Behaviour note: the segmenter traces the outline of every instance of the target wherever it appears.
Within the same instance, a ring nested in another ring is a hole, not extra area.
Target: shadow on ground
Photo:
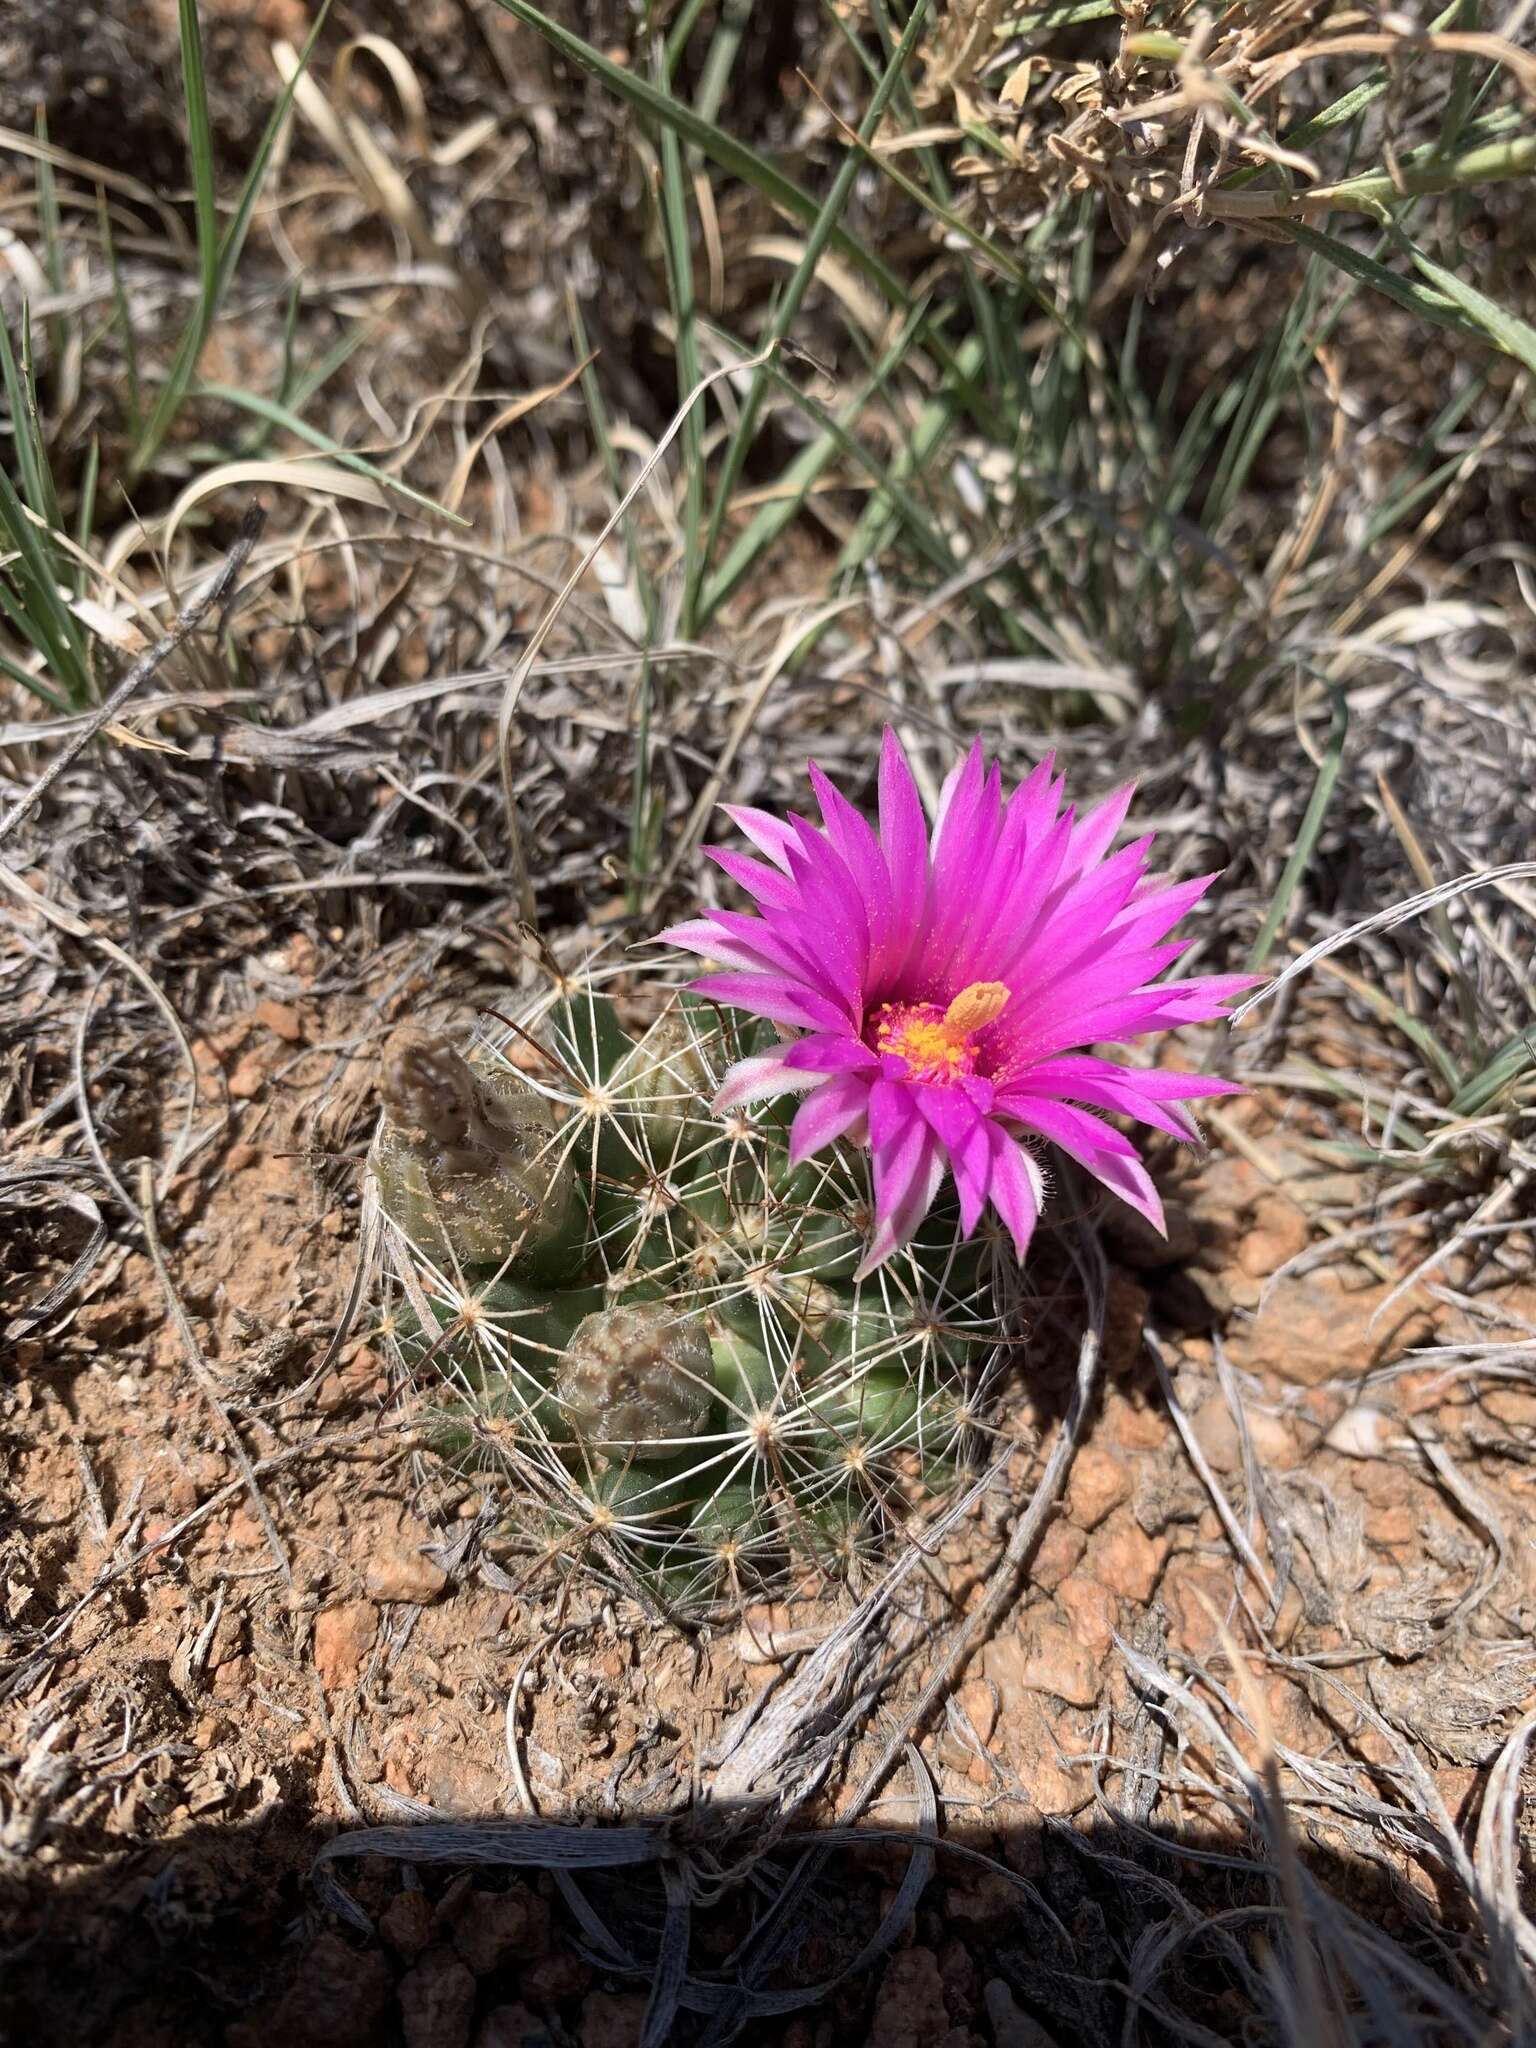
[[[281,1805],[251,1824],[192,1827],[170,1842],[133,1845],[60,1829],[47,1847],[78,1874],[54,1884],[37,1856],[0,1866],[0,2042],[16,2048],[474,2048],[627,2048],[638,2041],[658,1963],[671,1959],[682,2005],[663,2037],[686,2045],[728,2040],[813,2048],[868,2041],[889,2048],[1078,2048],[1124,2041],[1289,2041],[1285,1990],[1298,1976],[1280,1885],[1259,1854],[1101,1816],[984,1829],[985,1858],[954,1828],[932,1845],[903,1828],[774,1836],[759,1813],[708,1809],[616,1827],[477,1821],[375,1832],[373,1854],[337,1853],[337,1828],[302,1825]],[[1331,1992],[1364,2017],[1355,2039],[1471,2040],[1450,2017],[1459,1993],[1440,1972],[1455,1932],[1372,1867],[1309,1854],[1311,1915],[1331,1918],[1320,1945]],[[1347,1982],[1348,1927],[1359,1928],[1367,1982]],[[1382,2033],[1367,2009],[1386,1998],[1408,2031]]]

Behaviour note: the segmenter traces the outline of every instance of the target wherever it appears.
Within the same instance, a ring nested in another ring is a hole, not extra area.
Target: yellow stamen
[[[1004,1010],[1010,998],[1010,990],[1001,982],[977,982],[966,987],[951,1001],[944,1015],[944,1025],[953,1031],[968,1036],[993,1022]]]
[[[877,1013],[875,1044],[880,1053],[894,1053],[905,1060],[915,1078],[947,1084],[973,1071],[976,1052],[973,1035],[998,1018],[1010,999],[1010,990],[1002,983],[975,983],[965,988],[942,1013],[936,1004],[888,1004]]]

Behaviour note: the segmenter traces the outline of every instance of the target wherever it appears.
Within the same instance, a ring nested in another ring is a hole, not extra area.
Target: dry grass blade
[[[498,718],[498,742],[507,819],[513,841],[515,889],[525,923],[534,925],[535,913],[531,881],[516,826],[517,806],[513,772],[512,726],[526,682],[545,643],[574,591],[591,569],[605,545],[646,486],[699,400],[716,384],[733,375],[760,367],[774,351],[772,344],[744,362],[729,362],[704,377],[685,399],[657,441],[653,451],[540,618],[506,684]]]

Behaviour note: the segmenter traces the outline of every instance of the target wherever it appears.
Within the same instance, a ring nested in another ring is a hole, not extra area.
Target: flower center
[[[966,987],[944,1009],[935,1003],[888,1003],[878,1008],[873,1019],[875,1051],[903,1058],[915,1080],[948,1085],[975,1071],[976,1055],[975,1035],[998,1017],[1009,1002],[1009,988],[998,982],[977,982]]]

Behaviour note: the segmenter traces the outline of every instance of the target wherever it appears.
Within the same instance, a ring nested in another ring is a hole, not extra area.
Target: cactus
[[[711,1105],[725,1067],[771,1034],[685,994],[636,1038],[598,987],[585,984],[548,1001],[530,1026],[548,1058],[531,1068],[522,1035],[460,1053],[440,1034],[405,1026],[386,1044],[381,1080],[384,1114],[369,1162],[386,1217],[394,1288],[388,1323],[399,1360],[432,1399],[438,1448],[496,1476],[512,1529],[536,1556],[582,1564],[676,1616],[693,1618],[801,1567],[856,1577],[915,1503],[953,1484],[1004,1336],[1011,1254],[997,1234],[961,1240],[955,1211],[940,1202],[902,1252],[866,1280],[854,1280],[872,1210],[866,1158],[842,1148],[795,1169],[780,1106],[717,1116]]]

